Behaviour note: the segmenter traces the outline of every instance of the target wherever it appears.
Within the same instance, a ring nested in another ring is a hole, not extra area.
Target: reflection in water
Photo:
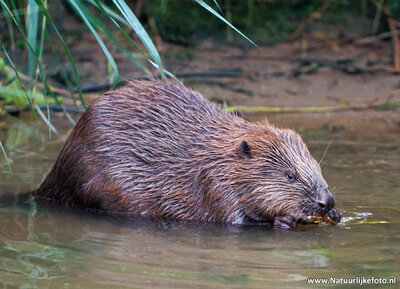
[[[392,198],[400,193],[399,173],[400,163],[398,147],[379,148],[332,144],[323,163],[323,170],[329,184],[337,184],[336,195],[339,210],[343,212],[344,220],[339,226],[323,225],[302,226],[293,232],[274,231],[270,228],[251,227],[247,228],[210,224],[198,224],[104,216],[78,211],[34,199],[27,192],[35,188],[54,161],[69,127],[69,123],[61,123],[56,127],[65,132],[63,137],[53,135],[53,143],[45,146],[45,153],[39,151],[40,143],[37,135],[26,127],[20,120],[8,120],[13,124],[1,130],[1,139],[8,150],[14,174],[11,180],[6,164],[1,162],[0,227],[0,284],[6,288],[138,288],[246,288],[280,287],[285,288],[310,288],[305,279],[311,277],[352,277],[361,276],[387,277],[398,276],[400,251],[399,199]],[[310,148],[315,155],[322,155],[327,143],[310,144]],[[47,143],[46,128],[41,135],[43,143]],[[309,139],[318,140],[318,136],[312,135]]]
[[[317,248],[330,241],[327,235],[312,239],[316,231],[305,232],[299,249],[298,238],[292,238],[288,232],[274,233],[271,229],[251,228],[240,228],[209,224],[189,224],[141,219],[129,219],[95,215],[83,212],[72,211],[66,208],[41,204],[29,199],[21,200],[12,203],[3,201],[1,212],[3,226],[0,232],[2,244],[3,273],[7,272],[9,284],[21,284],[21,274],[29,284],[43,285],[47,282],[55,282],[59,279],[79,280],[82,275],[89,284],[110,284],[127,286],[132,279],[144,283],[157,281],[160,285],[177,282],[182,285],[194,283],[206,284],[257,285],[278,280],[297,281],[307,278],[303,271],[293,274],[297,269],[298,265],[316,267],[328,267],[329,255],[325,249],[305,249],[309,247]],[[10,236],[9,232],[17,232]],[[289,250],[295,250],[292,255]]]

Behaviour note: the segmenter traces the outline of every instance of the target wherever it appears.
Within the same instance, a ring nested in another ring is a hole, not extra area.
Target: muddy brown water
[[[0,284],[5,288],[268,288],[361,288],[358,284],[309,285],[307,278],[353,278],[357,277],[396,278],[397,284],[385,285],[370,285],[366,287],[398,288],[400,275],[400,142],[399,113],[382,112],[354,113],[332,114],[268,114],[268,119],[279,126],[295,128],[301,132],[312,153],[317,159],[321,158],[329,142],[329,148],[322,163],[323,173],[335,194],[338,208],[343,214],[343,221],[337,226],[322,224],[306,225],[289,232],[257,227],[240,228],[213,224],[185,224],[168,221],[117,218],[78,211],[50,204],[40,203],[23,194],[37,187],[45,173],[51,166],[72,126],[62,114],[53,114],[52,119],[60,133],[48,142],[46,128],[41,125],[43,150],[39,150],[39,137],[27,114],[18,118],[6,117],[0,121],[0,138],[8,153],[13,173],[12,177],[1,154],[0,195]],[[263,122],[266,115],[246,115],[250,120]]]

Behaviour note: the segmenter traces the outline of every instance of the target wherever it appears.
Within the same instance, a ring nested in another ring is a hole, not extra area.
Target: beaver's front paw
[[[338,224],[340,222],[341,218],[341,214],[335,209],[331,209],[327,214],[326,216],[332,219],[333,223],[331,223],[335,225]]]
[[[296,221],[293,217],[289,216],[277,216],[274,218],[273,225],[274,227],[283,230],[292,230],[294,229],[296,225]]]

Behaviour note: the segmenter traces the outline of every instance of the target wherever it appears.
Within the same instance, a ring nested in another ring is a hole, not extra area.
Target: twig
[[[372,36],[368,36],[360,39],[354,40],[354,42],[355,44],[366,45],[379,41],[390,38],[393,36],[393,32],[391,31],[387,31],[389,32],[384,32],[377,35]],[[399,35],[400,33],[398,31],[396,35]]]
[[[312,23],[315,19],[319,18],[324,11],[329,7],[330,1],[324,1],[324,3],[321,7],[311,14],[311,16],[301,23],[300,24],[296,29],[290,36],[289,39],[292,40],[293,40],[298,37],[298,35],[302,33],[307,25]]]
[[[59,88],[49,85],[47,85],[51,90],[59,94],[67,96],[71,96],[71,91]],[[28,81],[30,81],[30,77],[20,72],[18,74],[21,80]],[[7,73],[11,74],[15,74],[14,70],[10,67],[9,66],[5,66],[4,69]],[[44,89],[44,84],[40,82],[36,82],[36,85],[42,89]]]
[[[49,110],[53,111],[54,112],[65,112],[69,113],[78,114],[82,113],[86,110],[83,109],[70,107],[64,107],[60,105],[49,105]],[[16,107],[11,107],[9,106],[4,109],[4,112],[8,113],[12,115],[16,115],[24,111],[28,111],[29,107],[20,108]],[[40,105],[36,107],[34,109],[47,110],[47,106],[45,105]]]
[[[238,88],[232,87],[232,83],[228,83],[224,82],[209,80],[205,79],[204,81],[203,79],[198,81],[196,80],[192,80],[191,79],[190,84],[200,84],[210,86],[214,86],[233,92],[240,93],[244,94],[248,96],[254,96],[254,94],[252,90],[243,88]]]
[[[393,71],[396,72],[400,72],[400,43],[396,27],[399,23],[398,21],[394,20],[392,16],[388,7],[389,6],[383,6],[382,3],[378,2],[375,0],[371,0],[372,3],[377,7],[382,10],[387,17],[388,17],[387,21],[392,34],[393,48]]]
[[[188,72],[178,73],[174,75],[178,78],[215,78],[222,77],[220,78],[227,77],[225,78],[240,77],[242,74],[242,70],[237,68],[236,69],[224,70],[214,70],[199,72]],[[102,83],[104,84],[99,84],[88,86],[82,88],[82,92],[93,92],[103,90],[107,90],[111,88],[111,85],[108,83]],[[158,78],[160,77],[160,74],[153,74],[155,75],[143,76],[136,77],[129,80],[142,80]],[[116,84],[117,87],[126,84],[127,80],[123,80]],[[78,92],[75,89],[74,92]]]
[[[302,58],[293,58],[288,61],[293,62],[298,62],[299,66],[293,69],[282,71],[276,71],[269,74],[273,77],[290,76],[297,77],[303,74],[307,74],[316,73],[318,68],[323,67],[327,67],[341,71],[345,73],[352,74],[367,73],[372,74],[377,72],[396,73],[400,73],[392,68],[376,66],[369,67],[365,67],[358,66],[353,64],[353,60],[349,59],[345,59],[333,61],[329,60],[322,59]],[[311,67],[307,70],[301,68],[309,66]]]
[[[393,102],[387,102],[376,104],[371,105],[371,104],[366,105],[354,106],[346,106],[324,107],[276,107],[254,106],[234,106],[226,108],[226,112],[233,112],[237,111],[246,112],[260,112],[283,113],[289,113],[312,112],[335,112],[346,111],[351,110],[356,111],[372,109],[379,109],[386,108],[395,107],[400,105],[400,101],[395,101]]]
[[[221,70],[214,70],[195,72],[186,72],[175,74],[176,78],[222,78],[226,77],[227,78],[240,77],[242,74],[242,70],[239,68],[233,68],[235,69]],[[88,86],[82,88],[82,92],[86,93],[109,89],[112,87],[109,83],[102,83],[104,84],[99,84]],[[78,93],[77,89],[70,90],[59,88],[49,85],[47,85],[51,90],[59,94],[67,96],[71,96],[71,93]],[[145,76],[141,76],[130,79],[131,80],[142,80],[156,78],[160,77],[160,74],[155,74],[153,75]],[[20,78],[25,81],[30,81],[30,77],[24,74],[19,73]],[[7,73],[14,74],[14,70],[6,65],[4,69]],[[36,82],[36,85],[42,89],[44,89],[44,84],[40,82]],[[124,85],[128,81],[122,80],[116,86]]]
[[[386,16],[391,17],[390,12],[388,7],[383,5],[382,3],[378,2],[375,0],[370,0],[377,8],[383,11]]]
[[[393,66],[394,71],[399,72],[400,70],[400,44],[398,36],[395,21],[391,18],[387,18],[388,24],[392,33],[393,49]]]
[[[359,141],[339,140],[335,140],[334,145],[335,143],[335,146],[341,145],[339,146],[346,146],[363,147],[367,147],[371,146],[379,148],[392,149],[397,149],[398,145],[395,143],[379,143],[373,142]],[[308,140],[307,143],[309,145],[326,145],[327,141]]]

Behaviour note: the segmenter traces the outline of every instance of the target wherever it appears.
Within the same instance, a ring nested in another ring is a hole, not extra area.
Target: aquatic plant
[[[34,106],[44,101],[48,107],[50,97],[58,104],[60,100],[56,98],[57,93],[47,81],[47,71],[43,65],[43,55],[45,47],[45,38],[49,37],[52,41],[57,41],[62,47],[71,67],[74,80],[73,85],[77,92],[82,106],[85,107],[85,102],[82,96],[81,83],[76,63],[68,45],[62,30],[56,24],[47,0],[29,0],[25,1],[9,0],[0,0],[1,13],[7,21],[8,37],[4,35],[0,38],[0,47],[5,60],[9,63],[8,68],[13,67],[15,78],[12,82],[3,81],[1,95],[6,95],[8,102],[14,95],[16,104],[29,104],[32,108],[32,112],[36,113],[38,109]],[[101,48],[109,64],[109,83],[114,86],[120,79],[118,68],[114,57],[109,48],[111,46],[125,55],[135,65],[141,69],[147,74],[149,73],[144,63],[149,62],[158,69],[162,80],[168,75],[174,77],[164,67],[159,53],[147,31],[128,4],[123,0],[102,1],[98,0],[66,0],[64,4],[69,7],[92,34]],[[25,81],[22,80],[25,75],[21,73],[13,63],[17,43],[16,39],[17,35],[23,40],[18,42],[28,50],[28,72],[25,78],[28,83],[25,88]],[[216,17],[251,42],[248,38],[227,21],[224,17],[211,6],[202,0],[193,0],[199,7],[204,9]],[[6,92],[4,83],[13,83],[18,80],[18,91],[11,95],[9,88]],[[122,37],[132,46],[125,48],[115,36],[115,31],[119,32]],[[47,122],[51,124],[49,111],[47,107]],[[213,1],[214,6],[219,7],[217,1]],[[129,31],[135,32],[135,37],[130,35]],[[25,19],[21,18],[21,13],[25,13]],[[21,101],[21,98],[25,94],[26,99]],[[9,45],[4,44],[7,37]]]

